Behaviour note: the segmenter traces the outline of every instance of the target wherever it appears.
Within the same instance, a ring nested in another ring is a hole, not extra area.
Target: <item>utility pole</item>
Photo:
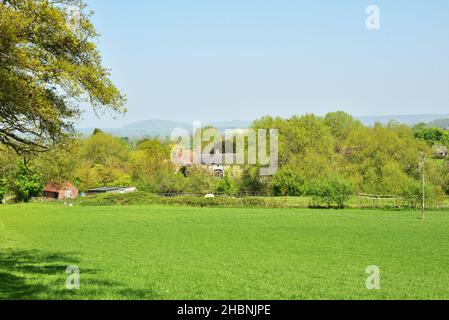
[[[421,163],[422,169],[422,219],[425,220],[425,204],[426,200],[425,187],[425,156],[423,153],[422,165]]]
[[[422,201],[422,215],[423,221],[425,218],[425,196],[426,198],[425,189],[425,169],[423,165],[423,172],[422,176],[423,180],[423,184],[422,188],[423,188],[422,192],[423,196]]]

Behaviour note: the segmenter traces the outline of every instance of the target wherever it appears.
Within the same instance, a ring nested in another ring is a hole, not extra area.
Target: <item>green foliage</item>
[[[5,148],[0,145],[0,200],[4,198],[7,193],[11,191],[12,181],[14,177],[14,172],[16,171],[17,161],[17,155],[10,149]]]
[[[19,200],[27,202],[33,197],[41,195],[43,187],[42,176],[32,168],[25,165],[24,161],[18,161],[14,177],[13,185],[13,189],[18,199]]]
[[[44,182],[44,183],[53,182],[57,182],[61,183],[74,180],[74,174],[80,160],[80,150],[81,142],[77,139],[72,138],[63,140],[52,149],[46,152],[38,153],[35,157],[31,159],[32,164],[36,171],[40,173]]]
[[[81,147],[80,156],[82,160],[91,162],[93,164],[101,164],[103,165],[109,163],[112,165],[119,165],[127,160],[129,152],[129,148],[125,141],[121,139],[105,133],[99,132],[84,140]]]
[[[337,166],[339,175],[354,182],[354,187],[358,192],[383,195],[388,194],[398,194],[402,189],[401,184],[405,183],[410,179],[415,179],[419,178],[418,166],[422,159],[422,154],[430,154],[430,148],[424,143],[414,138],[412,131],[409,127],[392,123],[386,126],[376,125],[372,128],[361,127],[351,132],[342,145],[342,151]]]
[[[98,111],[105,110],[125,112],[124,105],[125,99],[111,81],[109,71],[102,66],[101,56],[96,46],[98,36],[90,20],[90,14],[84,11],[85,4],[78,0],[51,1],[29,0],[2,0],[0,4],[0,38],[1,56],[0,81],[1,90],[0,103],[2,110],[0,136],[0,142],[13,148],[19,152],[29,152],[45,149],[47,146],[73,132],[73,121],[80,116],[80,103],[87,103]],[[80,8],[80,19],[75,27],[67,23],[69,9],[72,5]]]
[[[7,182],[5,178],[0,177],[0,203],[2,199],[3,200],[6,194],[7,190]]]
[[[416,181],[408,183],[406,186],[405,184],[402,194],[409,208],[421,208],[423,199],[423,187],[422,182],[414,182]],[[429,184],[426,184],[424,189],[425,197],[425,203],[427,207],[433,204],[433,202],[440,200],[442,191],[438,187],[434,187]]]
[[[133,151],[130,151],[127,170],[131,173],[132,180],[136,182],[140,190],[152,192],[174,192],[182,188],[182,180],[176,176],[176,168],[170,160],[170,146],[166,143],[156,139],[144,139],[146,140],[139,141]]]
[[[259,172],[259,168],[254,166],[250,166],[252,167],[245,167],[242,174],[240,178],[240,181],[238,187],[240,192],[244,194],[257,194],[262,192],[264,187],[260,179]]]
[[[347,203],[350,199],[353,192],[351,184],[341,179],[337,178],[333,178],[333,179],[325,181],[319,181],[312,183],[309,192],[314,198],[317,203],[325,204],[329,207],[335,205],[340,209],[345,207]]]
[[[446,194],[449,194],[449,172],[444,172],[441,178],[442,178],[442,183],[443,187],[442,187]]]
[[[351,115],[341,111],[329,113],[323,118],[325,123],[331,130],[332,135],[336,138],[341,141],[345,140],[352,131],[356,128],[362,126],[360,122],[354,119]]]
[[[415,183],[410,183],[405,186],[403,192],[402,191],[402,196],[407,199],[407,201],[412,208],[417,208],[422,201],[423,194],[422,189],[422,185],[417,182],[413,182]]]
[[[411,128],[394,123],[365,127],[349,115],[341,112],[335,112],[320,118],[314,115],[294,116],[288,119],[265,117],[254,122],[252,128],[279,128],[279,171],[272,177],[259,177],[260,164],[229,167],[225,179],[218,179],[207,166],[187,166],[181,169],[171,161],[172,143],[159,139],[145,139],[137,142],[115,137],[98,130],[88,138],[75,138],[62,140],[53,150],[28,157],[29,163],[42,177],[44,183],[52,181],[71,181],[82,191],[101,186],[136,186],[140,190],[155,193],[185,193],[204,194],[208,193],[289,196],[300,196],[308,193],[311,181],[332,181],[336,175],[352,186],[354,193],[364,193],[382,195],[402,195],[406,186],[421,179],[419,168],[423,154],[426,158],[426,177],[432,187],[449,193],[449,167],[444,159],[434,160],[432,147],[417,132],[427,132],[424,127]],[[10,190],[14,189],[15,158],[7,148],[0,150],[0,176],[4,177]],[[332,201],[332,205],[340,205],[341,201]],[[431,129],[431,133],[445,134]],[[437,139],[431,135],[429,139]]]
[[[223,179],[219,180],[218,184],[216,188],[216,192],[230,196],[235,195],[237,191],[237,187],[236,187],[234,182],[230,177],[228,174]]]
[[[81,141],[79,149],[79,153],[76,164],[74,164],[75,170],[71,169],[74,182],[80,190],[86,191],[91,188],[102,186],[128,186],[132,184],[132,177],[127,171],[128,160],[130,151],[127,143],[123,140],[99,131],[93,135],[86,139]]]
[[[307,190],[304,180],[298,173],[291,169],[281,169],[274,177],[272,183],[273,196],[301,196],[305,194]]]
[[[195,166],[189,169],[188,174],[187,180],[185,185],[186,187],[186,192],[197,194],[206,194],[213,193],[216,189],[217,184],[220,180],[212,174],[209,170],[200,166]]]
[[[142,192],[135,192],[137,193],[121,194],[102,194],[94,196],[90,196],[79,200],[80,205],[91,206],[120,205],[172,205],[179,206],[202,207],[239,207],[250,208],[254,207],[261,208],[281,208],[285,207],[285,203],[268,198],[260,198],[252,197],[244,198],[222,197],[209,198],[189,196],[165,197],[158,196],[150,193]]]
[[[120,176],[115,180],[114,180],[110,183],[107,184],[108,187],[129,187],[133,185],[133,183],[131,177],[125,174]]]
[[[417,139],[420,139],[426,141],[429,145],[433,145],[437,143],[441,143],[447,147],[449,147],[449,131],[438,128],[421,127],[415,129],[414,134]]]

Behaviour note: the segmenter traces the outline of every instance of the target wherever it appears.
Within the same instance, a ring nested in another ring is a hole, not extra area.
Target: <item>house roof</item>
[[[46,192],[53,192],[58,193],[62,191],[63,191],[69,187],[75,188],[69,181],[63,183],[51,182],[46,185],[43,191]]]
[[[118,187],[98,187],[100,188],[89,189],[88,192],[102,192],[115,191],[121,189]]]
[[[97,188],[89,189],[88,192],[107,192],[118,191],[130,189],[136,189],[136,187],[101,187]]]

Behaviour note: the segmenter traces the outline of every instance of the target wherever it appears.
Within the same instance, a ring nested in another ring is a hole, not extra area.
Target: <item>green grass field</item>
[[[161,207],[143,206],[71,207],[55,204],[25,204],[0,207],[0,299],[408,299],[449,298],[449,211],[430,212],[426,221],[419,220],[419,212],[397,212],[360,210],[240,209]],[[378,265],[381,271],[381,291],[367,291],[365,268],[370,265]],[[67,265],[78,265],[81,271],[81,288],[77,291],[65,290]]]

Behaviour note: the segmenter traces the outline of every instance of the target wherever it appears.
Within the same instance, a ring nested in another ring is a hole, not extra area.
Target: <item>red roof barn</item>
[[[43,194],[44,198],[54,199],[61,200],[70,199],[74,199],[78,197],[78,190],[73,184],[69,182],[61,183],[51,182],[44,187]]]

